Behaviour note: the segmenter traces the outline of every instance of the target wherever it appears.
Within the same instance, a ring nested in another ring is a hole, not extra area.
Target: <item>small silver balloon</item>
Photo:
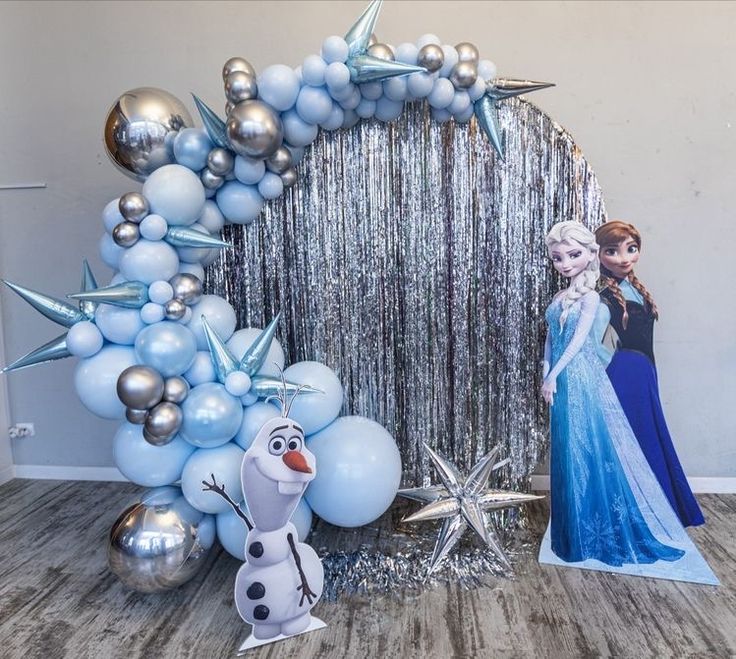
[[[385,44],[379,43],[371,45],[368,49],[368,55],[384,60],[389,61],[394,61],[394,56],[393,52],[389,46]]]
[[[223,185],[225,181],[224,177],[214,174],[209,168],[205,168],[200,175],[200,179],[204,187],[208,189],[215,190],[219,189]]]
[[[471,62],[477,64],[479,60],[479,52],[477,47],[473,44],[469,42],[461,42],[456,45],[455,48],[458,54],[458,62]]]
[[[130,222],[139,223],[149,214],[149,204],[143,195],[137,192],[129,192],[121,196],[118,204],[119,210],[124,219]]]
[[[372,46],[378,43],[378,39],[375,33],[371,33],[368,43],[368,47]]]
[[[167,320],[179,320],[185,315],[187,307],[184,302],[179,299],[175,298],[168,301],[164,306],[164,315]]]
[[[291,167],[283,172],[282,172],[280,176],[284,186],[284,188],[289,188],[296,184],[297,178],[297,173],[295,167]]]
[[[181,426],[183,418],[183,414],[181,409],[177,404],[166,401],[160,403],[150,410],[145,420],[144,429],[144,438],[150,443],[158,446],[167,444],[172,440],[179,430]]]
[[[417,58],[417,64],[430,72],[435,72],[442,68],[444,61],[444,52],[441,47],[435,44],[427,44],[419,50]]]
[[[181,300],[185,305],[194,305],[199,301],[203,293],[203,285],[201,280],[197,277],[189,273],[179,273],[170,279],[169,282],[173,289],[174,293],[174,298]]]
[[[233,170],[234,164],[234,159],[233,154],[227,149],[218,147],[211,150],[208,156],[207,163],[207,167],[214,175],[221,176],[225,176]]]
[[[283,173],[286,170],[292,165],[292,156],[290,151],[286,147],[282,146],[277,149],[275,153],[266,160],[266,166],[269,171],[279,174]]]
[[[181,128],[192,127],[194,123],[187,109],[181,101],[166,91],[150,87],[143,87],[127,91],[119,97],[108,112],[104,128],[104,139],[106,152],[116,166],[127,175],[142,182],[153,171],[162,166],[175,162],[173,154],[166,145],[168,135],[177,133]]]
[[[166,379],[164,389],[163,400],[173,403],[180,404],[185,400],[189,392],[189,384],[182,376],[174,376]]]
[[[138,241],[140,237],[140,233],[138,225],[132,222],[125,221],[118,224],[113,228],[112,237],[116,244],[122,247],[130,247]]]
[[[225,105],[225,114],[228,115],[231,113],[235,106],[235,104],[228,101]]]
[[[138,502],[124,510],[111,528],[108,545],[108,561],[110,568],[126,587],[145,593],[162,592],[182,585],[192,578],[205,563],[215,540],[214,517],[197,511],[184,498],[179,487],[160,487],[145,493]]]
[[[225,81],[230,73],[236,71],[240,71],[255,77],[256,73],[255,69],[246,59],[239,57],[232,57],[225,62],[222,73],[223,81]]]
[[[227,122],[227,132],[229,140],[233,148],[239,155],[256,158],[265,158],[273,155],[282,143],[283,139],[283,124],[277,113],[267,104],[258,100],[248,100],[237,104],[229,114]]]
[[[225,79],[225,93],[228,100],[233,103],[238,103],[242,101],[253,99],[257,97],[258,90],[255,76],[242,71],[232,71]]]
[[[140,425],[144,424],[146,417],[148,414],[148,410],[144,409],[140,410],[130,408],[126,408],[126,418],[129,422],[133,424]]]
[[[472,86],[476,82],[478,74],[476,64],[468,61],[458,62],[453,68],[450,74],[450,79],[454,86],[459,89],[466,89]]]
[[[164,380],[160,373],[151,367],[140,365],[134,365],[124,370],[120,375],[117,382],[117,395],[126,407],[136,410],[147,410],[158,404],[162,399],[164,391]]]

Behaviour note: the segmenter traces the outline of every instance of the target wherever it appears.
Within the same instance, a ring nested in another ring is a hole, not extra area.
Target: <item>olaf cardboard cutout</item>
[[[287,403],[285,390],[278,397],[282,407],[282,416],[267,420],[242,459],[241,484],[252,522],[225,492],[223,486],[203,482],[204,489],[212,490],[227,499],[249,528],[246,543],[246,561],[237,573],[234,596],[237,609],[241,617],[253,626],[252,632],[238,652],[327,626],[309,613],[322,595],[324,574],[322,564],[315,551],[308,545],[298,541],[296,527],[289,521],[310,481],[316,477],[316,458],[305,446],[303,428],[288,416],[290,405],[298,393]]]

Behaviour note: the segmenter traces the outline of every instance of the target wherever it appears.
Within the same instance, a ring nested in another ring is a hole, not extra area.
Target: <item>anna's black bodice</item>
[[[610,311],[611,318],[610,323],[618,335],[620,342],[620,349],[631,350],[640,352],[647,356],[654,365],[653,344],[654,316],[646,303],[643,305],[637,302],[626,300],[626,306],[629,317],[627,327],[623,328],[623,309],[609,288],[604,288],[600,293],[601,300],[606,303]]]

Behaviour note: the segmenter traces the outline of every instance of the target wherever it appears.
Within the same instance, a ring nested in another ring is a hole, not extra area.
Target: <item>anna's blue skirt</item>
[[[659,395],[656,368],[644,354],[629,350],[617,350],[607,370],[608,375],[634,433],[647,460],[666,496],[684,526],[701,525],[705,520],[688,483],[678,458],[665,420]]]

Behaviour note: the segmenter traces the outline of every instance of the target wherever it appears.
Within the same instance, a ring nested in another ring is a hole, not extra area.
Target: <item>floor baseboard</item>
[[[128,481],[118,469],[114,467],[63,466],[39,465],[15,465],[15,477],[24,479],[57,480],[100,481]]]

